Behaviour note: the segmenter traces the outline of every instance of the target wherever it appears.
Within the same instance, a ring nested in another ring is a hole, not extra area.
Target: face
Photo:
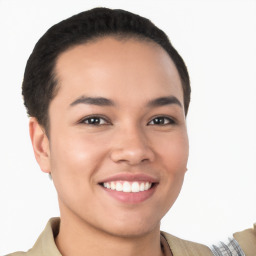
[[[56,68],[56,72],[60,90],[49,106],[50,134],[47,171],[51,172],[58,195],[62,219],[77,220],[84,225],[113,235],[126,236],[140,235],[159,228],[160,221],[175,201],[180,191],[186,169],[188,154],[188,143],[183,103],[183,96],[181,82],[174,64],[166,52],[159,46],[153,43],[140,41],[132,39],[126,40],[119,40],[109,37],[69,49],[58,57]]]

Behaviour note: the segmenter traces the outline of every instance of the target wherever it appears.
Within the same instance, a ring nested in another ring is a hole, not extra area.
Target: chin
[[[156,230],[160,230],[160,221],[159,221],[153,225],[154,221],[146,221],[145,219],[141,221],[134,221],[128,220],[130,221],[124,221],[120,223],[113,223],[110,227],[106,229],[106,232],[114,236],[116,236],[126,238],[132,238],[144,236]]]

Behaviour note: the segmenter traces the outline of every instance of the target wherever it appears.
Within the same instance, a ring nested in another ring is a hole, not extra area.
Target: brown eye
[[[91,117],[87,117],[82,120],[81,123],[89,125],[93,125],[97,126],[109,124],[109,122],[104,118],[97,116],[89,116]]]
[[[168,117],[160,116],[161,117],[156,117],[149,122],[148,125],[168,125],[175,124],[175,121],[172,119]]]

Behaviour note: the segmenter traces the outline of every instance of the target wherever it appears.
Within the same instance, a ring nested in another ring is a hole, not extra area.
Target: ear
[[[43,128],[38,122],[36,118],[32,117],[29,122],[29,128],[30,136],[32,144],[35,157],[42,171],[46,173],[50,173],[51,172],[50,167],[50,153],[49,140]]]

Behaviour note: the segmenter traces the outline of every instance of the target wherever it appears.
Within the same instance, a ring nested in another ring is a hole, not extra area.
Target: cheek
[[[168,170],[168,172],[175,174],[183,173],[186,169],[187,163],[188,158],[189,148],[187,133],[185,131],[178,134],[179,135],[175,134],[172,135],[168,138],[163,138],[161,142],[159,139],[158,154],[164,166],[165,170]]]
[[[185,132],[183,136],[174,136],[168,140],[161,143],[162,145],[159,149],[158,153],[160,164],[162,167],[163,171],[161,172],[163,189],[162,193],[167,196],[161,200],[166,200],[168,197],[168,204],[162,204],[166,206],[166,211],[170,208],[175,201],[181,189],[186,171],[187,166],[188,154],[188,140]]]
[[[53,171],[59,169],[60,165],[62,170],[64,168],[67,172],[71,171],[81,173],[81,167],[84,172],[86,165],[86,169],[90,169],[91,164],[94,164],[97,158],[99,158],[103,153],[104,148],[93,139],[89,136],[84,136],[78,135],[75,136],[71,134],[66,134],[63,136],[55,136],[56,139],[52,142],[51,149],[51,158]]]
[[[100,162],[104,155],[103,148],[93,141],[88,138],[81,137],[77,137],[66,135],[61,139],[52,141],[51,150],[51,170],[54,183],[57,190],[59,194],[64,193],[71,196],[75,194],[85,195],[87,193],[83,193],[89,186],[95,182],[93,179],[95,171],[96,173]]]

